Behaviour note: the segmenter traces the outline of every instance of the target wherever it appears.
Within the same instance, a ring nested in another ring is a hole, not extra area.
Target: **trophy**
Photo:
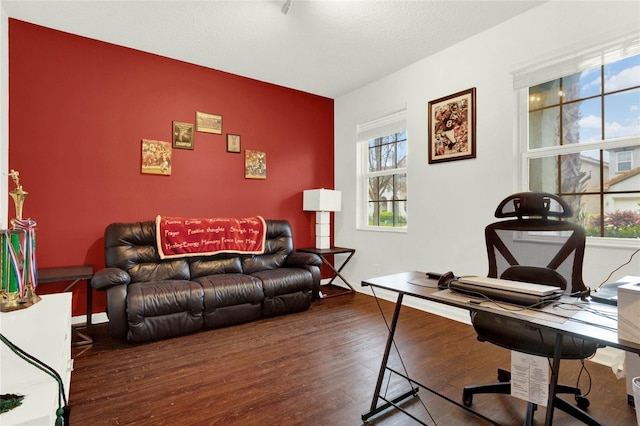
[[[37,284],[37,270],[35,252],[35,230],[36,222],[30,219],[22,219],[23,206],[28,192],[24,191],[19,181],[19,172],[12,169],[9,175],[17,187],[9,193],[15,204],[16,216],[11,222],[12,229],[0,231],[0,276],[2,284],[0,298],[0,310],[5,312],[28,307],[41,300],[34,291]]]

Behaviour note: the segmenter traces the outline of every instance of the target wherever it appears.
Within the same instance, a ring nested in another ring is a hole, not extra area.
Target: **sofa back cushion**
[[[162,261],[158,255],[155,234],[155,221],[150,221],[131,223],[112,223],[105,229],[105,262],[107,267],[117,267],[129,273],[133,282],[168,280],[188,280],[190,277],[187,259],[174,259]]]
[[[264,270],[275,269],[283,266],[288,255],[293,252],[293,242],[292,231],[289,222],[285,220],[266,220],[267,228],[264,254],[257,255],[250,255],[242,256],[242,267],[243,273],[248,274]]]
[[[251,255],[219,254],[211,256],[203,256],[161,260],[157,250],[155,221],[150,221],[131,223],[114,223],[107,226],[105,233],[105,262],[107,267],[117,267],[126,271],[131,275],[132,282],[168,280],[186,280],[214,274],[233,273],[242,273],[249,274],[259,271],[278,268],[284,265],[286,258],[293,250],[293,239],[290,224],[285,220],[266,220],[265,254]]]

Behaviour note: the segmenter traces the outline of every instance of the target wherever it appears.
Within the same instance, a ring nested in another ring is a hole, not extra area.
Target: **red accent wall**
[[[151,220],[157,215],[196,217],[238,217],[261,215],[268,219],[288,219],[292,225],[296,247],[314,246],[314,213],[302,211],[302,190],[312,188],[333,188],[333,100],[191,64],[58,31],[9,18],[9,168],[20,171],[20,182],[29,194],[24,204],[24,215],[37,221],[37,260],[40,267],[93,264],[96,271],[104,266],[103,231],[109,223]],[[141,174],[141,139],[171,141],[173,120],[194,123],[196,110],[223,116],[223,135],[194,132],[194,150],[173,149],[172,176]],[[267,159],[267,179],[263,180],[244,179],[244,149],[264,151]],[[226,133],[241,134],[242,154],[226,153]],[[85,313],[85,292],[83,284],[74,288],[74,316]],[[107,296],[102,292],[94,292],[94,312],[103,312]],[[40,285],[39,295],[62,290],[68,283]],[[13,205],[10,201],[9,218],[13,217]]]

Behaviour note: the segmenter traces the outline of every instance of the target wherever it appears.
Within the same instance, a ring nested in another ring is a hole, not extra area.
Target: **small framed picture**
[[[194,149],[193,138],[193,123],[188,123],[173,121],[173,148],[184,149]]]
[[[428,164],[434,163],[473,158],[476,158],[476,87],[428,102]]]
[[[201,112],[196,112],[196,130],[200,132],[210,133],[215,134],[222,134],[222,116],[218,115]]]
[[[266,153],[261,151],[245,150],[245,179],[266,179]]]
[[[141,156],[141,173],[146,174],[171,175],[171,168],[172,148],[170,142],[142,139]]]
[[[240,135],[234,134],[227,134],[227,152],[234,153],[240,153],[241,151],[241,139]]]

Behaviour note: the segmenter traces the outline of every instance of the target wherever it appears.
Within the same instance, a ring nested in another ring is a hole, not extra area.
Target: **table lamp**
[[[316,211],[316,221],[315,225],[316,231],[316,248],[321,249],[326,249],[330,248],[330,212],[341,211],[341,192],[339,191],[324,189],[303,190],[303,211]]]

